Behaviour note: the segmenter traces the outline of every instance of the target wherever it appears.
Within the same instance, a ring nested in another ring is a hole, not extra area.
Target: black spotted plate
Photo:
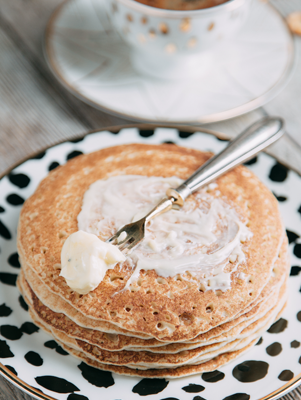
[[[43,153],[22,163],[0,180],[0,355],[0,372],[8,379],[35,397],[45,399],[49,398],[75,400],[133,400],[141,398],[152,400],[242,400],[277,399],[298,384],[301,379],[301,273],[301,196],[301,178],[269,156],[262,154],[248,163],[249,167],[276,195],[288,234],[290,245],[292,269],[289,281],[290,295],[289,304],[282,318],[272,326],[253,349],[239,359],[217,371],[169,381],[164,379],[144,379],[120,376],[92,368],[69,355],[49,336],[37,328],[30,320],[25,302],[16,288],[16,279],[20,267],[16,247],[16,235],[19,212],[25,199],[32,194],[40,181],[55,167],[80,154],[94,151],[100,148],[134,142],[151,143],[171,142],[193,148],[218,152],[225,146],[225,142],[207,133],[189,129],[181,132],[175,128],[143,128],[139,126],[119,130],[103,131],[89,134],[82,139],[63,143],[48,149]]]

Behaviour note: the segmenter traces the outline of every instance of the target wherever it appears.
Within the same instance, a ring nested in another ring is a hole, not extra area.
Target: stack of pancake
[[[92,366],[100,369],[133,376],[174,378],[214,370],[236,358],[253,346],[274,321],[278,319],[285,306],[287,297],[286,288],[289,266],[286,237],[279,213],[277,201],[271,193],[250,171],[241,166],[223,176],[216,181],[218,190],[207,188],[212,198],[219,198],[235,210],[252,234],[250,239],[241,244],[246,259],[242,262],[228,262],[225,269],[231,276],[231,286],[226,290],[210,290],[201,285],[197,277],[187,273],[166,277],[158,276],[155,270],[141,270],[139,278],[133,281],[129,287],[124,288],[133,271],[133,266],[129,260],[107,271],[104,279],[95,290],[83,295],[72,290],[60,275],[62,246],[68,236],[78,230],[77,216],[81,211],[83,196],[93,182],[118,175],[173,176],[185,179],[209,158],[211,154],[172,145],[149,145],[134,144],[103,149],[97,152],[81,156],[54,170],[43,180],[34,194],[25,203],[21,213],[18,231],[18,248],[22,269],[17,283],[28,305],[31,316],[36,324],[52,335],[65,350]],[[189,201],[196,202],[197,194],[190,197]],[[100,233],[99,237],[105,241],[106,237]]]

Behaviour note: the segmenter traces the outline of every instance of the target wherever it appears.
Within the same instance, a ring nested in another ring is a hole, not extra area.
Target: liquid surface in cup
[[[141,3],[152,7],[171,10],[195,10],[199,9],[210,8],[224,3],[230,0],[135,0]]]

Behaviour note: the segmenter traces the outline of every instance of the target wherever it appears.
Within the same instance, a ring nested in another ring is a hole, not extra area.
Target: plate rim
[[[66,4],[71,0],[64,0],[53,12],[48,20],[42,42],[42,49],[46,63],[52,74],[61,85],[70,93],[78,99],[91,106],[99,110],[109,113],[109,114],[129,120],[136,120],[140,122],[153,123],[185,124],[190,123],[194,124],[199,123],[205,124],[223,121],[239,116],[252,111],[262,106],[274,98],[285,86],[288,82],[296,66],[296,40],[289,28],[285,18],[276,7],[269,3],[265,4],[271,11],[276,13],[280,18],[287,31],[290,40],[289,47],[289,54],[285,68],[279,79],[274,83],[272,87],[258,97],[246,103],[232,109],[214,114],[210,114],[194,120],[181,120],[176,121],[168,120],[168,121],[144,118],[140,116],[127,114],[110,108],[100,104],[90,99],[81,93],[68,82],[63,76],[59,68],[56,64],[53,48],[51,44],[51,39],[54,29],[55,22],[61,13]]]
[[[205,133],[212,135],[219,139],[225,140],[229,140],[229,138],[226,134],[213,130],[198,126],[186,125],[164,124],[149,124],[145,123],[141,124],[137,124],[119,125],[114,125],[95,130],[92,130],[85,133],[70,137],[70,139],[64,139],[53,144],[46,146],[15,163],[1,174],[0,175],[0,181],[6,176],[19,166],[45,151],[61,144],[75,140],[82,139],[91,134],[105,132],[105,131],[114,132],[129,128],[146,129],[167,128],[196,133],[195,132]],[[4,365],[0,361],[0,374],[17,388],[39,400],[59,400],[56,398],[40,392],[32,386],[28,384],[17,376]],[[291,391],[301,383],[301,373],[276,390],[257,400],[275,400]],[[300,176],[288,163],[285,165],[282,161],[281,164],[286,166],[292,170]],[[278,161],[277,157],[269,155],[271,157]]]

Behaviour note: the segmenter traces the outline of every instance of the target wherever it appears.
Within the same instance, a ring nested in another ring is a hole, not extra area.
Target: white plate
[[[159,128],[153,130],[140,130],[133,127],[121,130],[117,135],[108,131],[99,132],[87,135],[83,140],[63,143],[48,149],[45,153],[24,162],[0,180],[0,327],[0,372],[15,384],[40,399],[52,398],[74,400],[137,400],[145,396],[150,400],[203,400],[242,400],[275,399],[292,389],[301,380],[300,348],[301,334],[301,295],[299,291],[301,283],[301,274],[289,277],[289,304],[283,316],[287,327],[279,333],[265,333],[261,344],[255,347],[238,359],[221,369],[208,380],[208,374],[201,374],[190,377],[173,380],[124,377],[92,368],[69,355],[62,355],[60,349],[50,337],[30,323],[30,317],[20,302],[20,294],[14,284],[19,268],[16,253],[16,233],[19,214],[23,200],[29,197],[51,168],[65,163],[67,159],[82,152],[86,153],[105,147],[135,142],[150,143],[173,142],[185,146],[205,150],[220,151],[226,143],[209,134],[197,132],[193,134],[169,128]],[[295,173],[278,164],[276,160],[262,153],[250,167],[260,178],[279,198],[279,205],[286,227],[290,232],[292,265],[300,265],[301,250],[300,204],[301,178]],[[233,369],[245,362],[240,374],[253,382],[242,382],[233,376]],[[274,357],[268,354],[266,350],[272,343],[280,343],[275,348],[281,348],[281,353]],[[255,368],[246,373],[249,360],[255,361]],[[259,374],[267,367],[267,373]],[[17,377],[10,371],[17,371]],[[295,267],[293,271],[301,270]]]
[[[76,96],[93,106],[114,114],[127,118],[157,122],[187,123],[198,122],[205,123],[223,120],[237,116],[257,108],[268,101],[280,91],[286,82],[292,67],[294,55],[294,47],[292,37],[282,16],[268,2],[253,0],[250,16],[246,24],[236,37],[212,53],[213,61],[210,67],[201,77],[181,80],[163,80],[142,75],[136,72],[131,64],[129,48],[112,28],[104,10],[104,0],[75,0],[65,3],[55,11],[49,22],[46,33],[45,48],[46,60],[57,79]]]

